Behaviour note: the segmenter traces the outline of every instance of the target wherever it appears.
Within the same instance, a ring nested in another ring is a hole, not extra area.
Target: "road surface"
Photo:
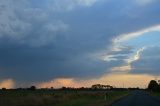
[[[148,94],[144,91],[136,91],[134,92],[128,96],[112,104],[111,106],[160,106],[160,98],[156,97],[154,97]]]

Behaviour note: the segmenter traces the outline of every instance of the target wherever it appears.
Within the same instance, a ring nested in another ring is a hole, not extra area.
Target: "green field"
[[[43,90],[41,91],[0,91],[0,106],[106,106],[106,105],[111,103],[122,97],[127,95],[130,92],[126,91],[44,91]],[[108,95],[105,99],[105,96],[106,92],[107,92]]]

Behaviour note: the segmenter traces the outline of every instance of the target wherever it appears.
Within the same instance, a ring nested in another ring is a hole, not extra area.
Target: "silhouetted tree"
[[[3,91],[7,90],[5,89],[7,88],[2,88]]]
[[[159,86],[157,82],[155,80],[151,80],[148,86],[148,89],[154,91],[158,91],[159,90]]]
[[[35,86],[31,86],[29,89],[30,90],[36,90],[36,87]]]
[[[63,90],[64,90],[68,89],[65,87],[60,88]]]

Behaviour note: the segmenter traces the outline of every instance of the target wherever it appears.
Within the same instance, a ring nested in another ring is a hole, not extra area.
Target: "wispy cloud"
[[[53,5],[52,8],[54,11],[69,11],[74,9],[80,6],[89,7],[90,7],[96,3],[100,1],[103,1],[101,0],[56,0],[52,1],[53,2],[49,5]]]
[[[110,70],[113,72],[122,72],[126,73],[132,69],[131,65],[128,65],[124,66],[114,67]]]
[[[133,68],[132,73],[148,73],[154,75],[159,75],[159,69],[160,67],[158,63],[160,62],[160,58],[159,54],[160,48],[159,46],[155,46],[153,47],[149,47],[145,49],[142,51],[141,50],[141,54],[138,60],[132,62],[131,64]]]
[[[142,52],[147,48],[145,47],[140,48],[139,50],[137,50],[135,54],[130,57],[130,58],[126,60],[128,64],[130,64],[135,61],[139,60]]]
[[[160,25],[155,25],[157,26],[154,26],[144,29],[134,32],[133,32],[126,34],[122,34],[118,36],[112,40],[112,44],[108,52],[110,52],[110,54],[105,54],[107,55],[103,56],[103,60],[108,61],[118,61],[119,59],[115,57],[118,55],[123,55],[127,57],[123,60],[125,65],[119,66],[118,66],[111,68],[112,71],[123,72],[127,72],[131,70],[132,70],[132,65],[130,65],[134,62],[139,60],[142,52],[148,47],[142,47],[137,50],[134,50],[135,53],[130,54],[130,52],[128,53],[124,50],[129,47],[123,45],[123,43],[127,42],[128,41],[137,37],[144,36],[146,35],[144,34],[155,31],[160,31]],[[124,51],[126,53],[125,55],[120,53]],[[119,53],[117,54],[113,53],[115,52]],[[128,55],[128,58],[127,56]]]
[[[144,6],[152,3],[158,0],[136,0],[136,4],[137,3],[140,5]]]
[[[124,73],[131,71],[133,69],[132,64],[133,62],[137,61],[141,58],[141,54],[146,48],[147,47],[143,47],[141,48],[138,50],[137,50],[135,54],[131,55],[128,59],[123,59],[127,62],[125,63],[126,65],[119,66],[117,67],[113,67],[111,70],[111,71],[116,72],[126,72]]]
[[[117,37],[113,39],[113,44],[117,45],[115,44],[120,43],[121,43],[129,40],[137,37],[142,36],[146,33],[156,31],[160,31],[160,25],[155,25],[157,26],[154,26],[144,29],[138,31],[125,34],[120,35]]]

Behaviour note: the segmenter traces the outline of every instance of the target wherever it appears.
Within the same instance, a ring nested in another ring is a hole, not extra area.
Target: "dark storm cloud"
[[[64,0],[57,2],[54,0],[39,0],[34,1],[32,0],[23,0],[19,1],[17,0],[13,2],[13,0],[2,0],[0,3],[0,18],[1,16],[0,25],[0,58],[1,78],[12,78],[17,80],[30,81],[39,81],[43,80],[56,78],[61,77],[76,77],[83,78],[94,77],[99,76],[110,71],[110,68],[118,65],[123,63],[122,59],[116,61],[110,62],[103,61],[92,55],[97,53],[101,53],[103,50],[107,50],[111,44],[111,40],[115,37],[120,34],[135,31],[147,27],[160,23],[160,15],[158,15],[158,11],[160,8],[158,4],[159,2],[149,4],[145,6],[140,5],[139,6],[137,2],[125,0],[119,1],[115,0],[103,1],[104,2],[98,1],[92,2],[89,0],[76,1],[70,0]],[[128,50],[120,51],[123,54],[128,54],[132,52],[129,48]],[[125,58],[125,56],[118,56],[117,58]],[[117,51],[113,54],[119,54]],[[66,3],[65,5],[62,3]]]

